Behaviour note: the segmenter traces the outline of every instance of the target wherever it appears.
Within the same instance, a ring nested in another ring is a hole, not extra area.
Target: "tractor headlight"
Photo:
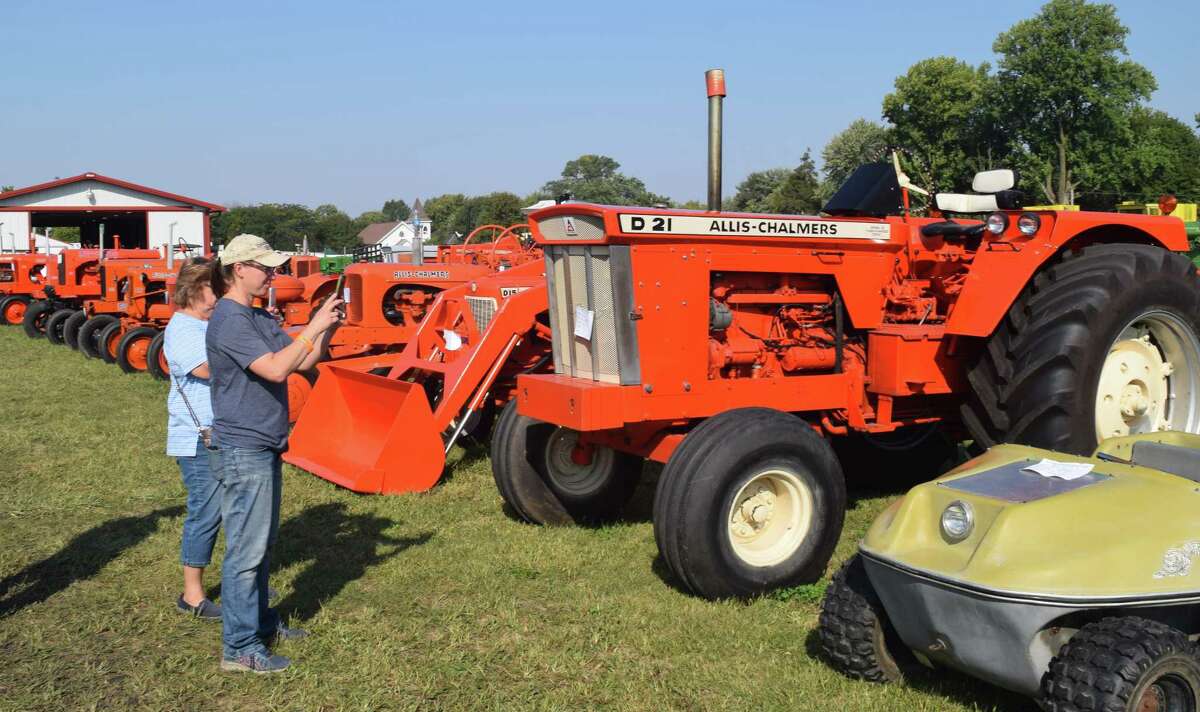
[[[992,234],[997,236],[1003,234],[1007,229],[1009,225],[1009,218],[1005,213],[997,212],[989,215],[986,221],[986,229]]]
[[[1019,231],[1024,235],[1031,236],[1037,233],[1040,228],[1041,221],[1038,215],[1031,213],[1023,213],[1019,218],[1017,222]]]
[[[941,514],[940,522],[941,530],[944,536],[954,544],[965,539],[971,534],[974,526],[973,508],[967,502],[956,500],[946,507]]]

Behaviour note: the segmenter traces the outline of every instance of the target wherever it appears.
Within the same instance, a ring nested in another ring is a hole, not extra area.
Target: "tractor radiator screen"
[[[497,308],[497,303],[495,299],[490,297],[483,297],[467,296],[466,299],[468,303],[478,331],[482,334],[490,324],[495,315]]]
[[[548,290],[555,370],[559,374],[624,385],[641,383],[635,324],[630,318],[632,310],[632,283],[629,248],[625,246],[560,246],[546,248]]]

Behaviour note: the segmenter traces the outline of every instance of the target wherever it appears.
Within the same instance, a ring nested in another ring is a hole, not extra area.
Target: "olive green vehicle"
[[[937,480],[916,486],[874,520],[856,555],[835,575],[822,604],[819,632],[824,653],[836,668],[853,677],[880,682],[897,681],[923,666],[945,666],[1037,699],[1044,709],[1166,712],[1200,710],[1200,654],[1194,642],[1200,632],[1200,435],[1160,432],[1104,440],[1090,459],[1015,445],[999,445]],[[1069,470],[1076,471],[1048,477],[1028,468]]]

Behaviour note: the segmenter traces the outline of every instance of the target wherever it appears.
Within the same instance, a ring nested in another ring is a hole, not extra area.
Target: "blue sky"
[[[6,69],[0,95],[0,183],[23,185],[90,170],[221,203],[280,202],[333,203],[352,214],[379,207],[386,198],[507,190],[524,195],[560,173],[564,162],[586,152],[611,155],[655,192],[679,199],[703,199],[705,192],[704,69],[721,66],[727,72],[725,194],[750,171],[795,163],[807,146],[817,155],[828,139],[857,117],[878,119],[881,100],[896,77],[921,58],[947,54],[974,63],[994,60],[990,47],[997,34],[1038,11],[1040,1],[821,2],[657,3],[646,2],[416,3],[363,0],[272,2],[80,1],[4,0],[0,65]],[[1130,31],[1129,54],[1154,72],[1160,85],[1150,104],[1189,123],[1200,108],[1200,35],[1195,0],[1114,3]]]

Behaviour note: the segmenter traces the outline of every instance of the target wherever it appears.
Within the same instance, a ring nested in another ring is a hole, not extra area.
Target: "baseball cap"
[[[268,267],[278,267],[285,263],[290,257],[272,249],[268,242],[261,237],[251,234],[239,234],[229,242],[219,256],[220,261],[224,264],[230,264],[253,261]]]

